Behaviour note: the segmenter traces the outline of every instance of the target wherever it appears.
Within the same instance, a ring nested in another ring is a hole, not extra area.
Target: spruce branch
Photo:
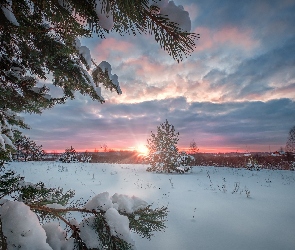
[[[28,204],[28,205],[31,209],[32,210],[41,211],[54,214],[57,213],[77,212],[84,213],[92,214],[94,215],[103,214],[106,212],[103,210],[98,210],[100,211],[94,210],[90,210],[83,208],[72,207],[62,208],[53,208],[42,205]]]
[[[195,40],[200,38],[199,34],[183,32],[180,28],[178,28],[176,23],[170,22],[168,18],[162,15],[158,15],[152,14],[152,12],[145,9],[144,11],[146,16],[148,17],[147,23],[147,27],[150,29],[150,33],[154,34],[156,40],[164,50],[166,50],[171,57],[178,62],[183,60],[183,55],[187,57],[189,55],[193,52],[195,47],[196,47]]]
[[[167,227],[163,224],[165,223],[168,212],[168,208],[167,207],[163,207],[154,209],[151,209],[151,206],[147,206],[146,208],[138,210],[131,214],[125,213],[121,213],[124,215],[128,217],[130,222],[130,226],[131,230],[132,230],[143,237],[149,239],[153,236],[153,231],[161,231],[165,229]]]

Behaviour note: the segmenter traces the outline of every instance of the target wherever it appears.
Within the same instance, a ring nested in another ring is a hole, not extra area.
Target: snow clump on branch
[[[119,85],[118,76],[115,74],[111,74],[112,68],[110,64],[106,61],[102,61],[98,66],[100,67],[102,71],[107,71],[108,73],[109,78],[116,87],[118,91],[119,94],[122,94],[122,92]]]
[[[134,196],[130,197],[129,196],[115,193],[111,198],[108,192],[104,192],[94,196],[91,200],[87,202],[84,208],[88,210],[102,210],[106,212],[104,216],[110,228],[111,235],[116,236],[134,246],[134,242],[131,237],[129,227],[129,220],[127,216],[122,215],[117,211],[125,212],[131,214],[140,209],[145,209],[149,204],[143,200],[139,198]],[[96,234],[93,233],[91,229],[93,226],[95,217],[89,217],[81,222],[79,227],[81,232],[81,237],[86,244],[90,248],[94,246],[101,245],[101,243]]]
[[[130,234],[129,225],[129,221],[128,217],[120,214],[119,213],[115,208],[111,208],[107,210],[105,214],[105,218],[110,228],[110,231],[111,235],[116,236],[123,240],[132,245],[136,244],[135,243],[132,239]]]
[[[43,226],[44,231],[45,230],[47,238],[47,240],[46,240],[53,250],[58,249],[66,250],[70,250],[75,249],[75,239],[71,238],[67,240],[66,241],[66,237],[67,233],[61,228],[57,222],[50,222],[44,225]]]
[[[5,16],[8,20],[9,21],[14,25],[17,26],[19,26],[19,24],[12,10],[12,0],[8,0],[5,2],[9,3],[4,6],[1,6],[1,8]]]
[[[78,50],[80,55],[82,55],[86,62],[89,68],[90,68],[92,64],[92,60],[90,52],[90,49],[86,46],[81,46],[81,43],[79,39],[77,37],[75,40],[75,44],[74,44],[76,49]]]
[[[159,14],[163,15],[168,17],[170,21],[176,24],[182,31],[186,32],[190,32],[191,30],[191,21],[188,12],[184,10],[183,6],[181,5],[176,6],[174,2],[175,1],[161,0],[163,1],[155,0],[150,0],[150,5],[152,5],[156,6],[160,9]]]
[[[99,25],[103,28],[107,30],[111,30],[113,27],[114,23],[113,19],[113,15],[110,10],[109,1],[100,0],[96,0],[96,13],[99,19]]]
[[[30,210],[30,208],[22,202],[14,201],[6,201],[0,208],[0,216],[2,223],[2,227],[3,233],[7,238],[6,240],[8,249],[15,249],[14,246],[18,248],[28,249],[32,249],[53,250],[46,241],[46,234],[44,230],[40,224],[36,214]]]
[[[137,197],[133,196],[132,197],[125,195],[116,193],[111,197],[110,197],[108,192],[104,192],[95,196],[90,200],[88,201],[84,207],[85,209],[90,210],[101,210],[106,211],[111,208],[115,208],[116,210],[130,214],[141,209],[145,209],[148,205],[148,203],[141,199]]]

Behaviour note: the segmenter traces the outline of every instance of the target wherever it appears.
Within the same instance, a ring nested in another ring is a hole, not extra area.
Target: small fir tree
[[[259,164],[257,159],[250,157],[248,160],[247,165],[246,163],[246,168],[251,171],[260,171],[261,169],[261,165]]]
[[[65,149],[65,151],[61,157],[60,160],[61,161],[65,163],[76,162],[78,162],[77,154],[75,149],[71,146],[70,148]]]
[[[85,163],[89,163],[92,159],[92,155],[86,150],[85,152],[80,155],[80,161]]]
[[[189,153],[189,154],[194,155],[198,153],[199,149],[197,146],[196,142],[193,140],[190,142]]]
[[[164,172],[168,173],[175,172],[180,165],[178,158],[178,150],[177,146],[179,133],[175,131],[174,126],[169,124],[167,120],[161,124],[157,128],[157,133],[155,134],[151,131],[151,138],[147,140],[148,145],[147,145],[149,152],[147,158],[147,160],[150,166],[147,170],[148,171],[160,172]]]
[[[195,163],[195,158],[191,155],[190,155],[185,152],[180,152],[178,156],[178,161],[181,167],[179,167],[178,166],[177,171],[181,173],[188,172]]]
[[[286,151],[291,153],[295,153],[295,126],[294,126],[290,129],[288,139],[286,145]]]

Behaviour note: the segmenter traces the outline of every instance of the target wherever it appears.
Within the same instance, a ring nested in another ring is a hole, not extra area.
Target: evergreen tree
[[[288,139],[286,145],[286,151],[288,152],[295,153],[295,126],[294,126],[290,129]]]
[[[11,127],[14,126],[18,126],[23,128],[27,128],[26,124],[24,123],[22,119],[13,112],[9,110],[5,109],[3,110],[2,111],[0,107],[0,167],[4,164],[5,161],[11,160],[11,152],[13,152],[16,148],[13,144],[13,142],[12,142],[14,138],[13,133],[16,131]],[[3,104],[0,101],[0,106]],[[0,87],[1,89],[1,85],[0,83]],[[1,99],[1,94],[0,97]]]
[[[179,152],[178,160],[180,164],[181,167],[177,168],[178,172],[182,173],[187,172],[188,172],[195,163],[195,157],[191,155],[189,155],[185,152],[181,152],[180,154]]]
[[[92,159],[92,155],[86,150],[83,154],[80,155],[80,161],[85,163],[89,163]]]
[[[193,139],[190,143],[189,154],[194,155],[199,151],[199,150],[195,141]]]
[[[65,163],[76,162],[78,162],[76,150],[71,146],[70,148],[65,149],[65,151],[62,155],[60,159],[60,161],[61,161]]]
[[[38,161],[42,160],[45,154],[44,150],[42,149],[42,145],[38,145],[32,140],[28,137],[24,135],[23,135],[18,131],[16,131],[14,135],[15,140],[14,144],[16,149],[16,152],[12,155],[14,155],[13,160],[22,161]]]
[[[178,157],[179,155],[177,146],[179,133],[175,131],[174,126],[169,124],[167,120],[161,124],[157,128],[157,133],[155,134],[151,131],[151,138],[147,140],[147,147],[149,151],[147,158],[147,160],[150,166],[146,171],[160,172],[164,172],[168,173],[175,172],[180,165]]]

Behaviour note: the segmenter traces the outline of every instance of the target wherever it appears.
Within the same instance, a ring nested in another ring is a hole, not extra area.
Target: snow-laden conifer
[[[191,164],[194,160],[194,157],[189,155],[184,152],[180,153],[177,146],[179,133],[175,131],[174,125],[171,125],[167,120],[159,126],[158,125],[156,133],[151,132],[151,137],[147,141],[148,145],[147,145],[149,152],[147,157],[147,161],[150,165],[146,171],[158,172],[171,173],[175,172],[180,173],[184,173],[191,169]]]
[[[293,126],[290,130],[288,136],[288,138],[286,144],[286,151],[294,154],[295,152],[295,126]]]
[[[167,120],[159,126],[158,125],[156,135],[151,131],[151,138],[147,140],[148,144],[147,145],[149,152],[147,159],[150,166],[147,171],[162,172],[166,172],[168,173],[175,172],[179,166],[178,155],[178,150],[177,146],[179,133],[175,131],[174,126],[169,124]]]
[[[15,143],[15,150],[13,153],[13,160],[18,161],[38,161],[43,160],[44,154],[45,156],[45,152],[42,148],[42,145],[37,145],[33,140],[17,131],[15,131],[15,137],[14,135],[15,140],[14,145]]]

